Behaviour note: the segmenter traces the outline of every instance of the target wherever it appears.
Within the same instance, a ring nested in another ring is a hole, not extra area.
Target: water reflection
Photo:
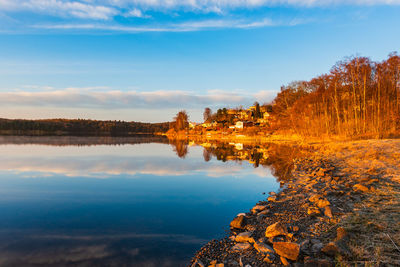
[[[290,156],[296,152],[291,148],[272,145],[221,143],[185,141],[170,141],[162,137],[147,137],[121,138],[102,137],[98,138],[70,137],[0,137],[0,144],[0,250],[0,266],[185,266],[196,250],[209,240],[223,236],[232,218],[239,212],[249,210],[255,203],[263,198],[262,193],[277,190],[279,186],[271,171],[283,180],[291,166]]]
[[[204,162],[207,162],[211,160],[213,156],[218,160],[223,162],[230,161],[241,162],[246,161],[253,164],[254,168],[258,168],[260,165],[271,169],[274,176],[281,180],[287,179],[290,175],[293,167],[293,159],[299,156],[301,152],[300,148],[292,145],[285,145],[272,143],[264,144],[249,143],[245,144],[241,143],[233,143],[213,141],[202,141],[174,140],[171,144],[179,157],[184,158],[188,152],[187,147],[189,144],[202,146],[204,148],[203,153]]]

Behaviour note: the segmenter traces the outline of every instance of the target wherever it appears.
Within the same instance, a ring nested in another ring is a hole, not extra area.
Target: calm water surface
[[[205,154],[202,146],[190,146],[182,153],[181,148],[161,143],[139,143],[144,140],[127,139],[75,138],[31,138],[1,137],[0,145],[0,266],[185,266],[196,251],[210,239],[222,237],[228,229],[229,223],[237,213],[247,211],[258,201],[264,199],[263,192],[276,191],[279,186],[269,169],[261,166],[256,168],[249,162],[221,161],[209,154]]]

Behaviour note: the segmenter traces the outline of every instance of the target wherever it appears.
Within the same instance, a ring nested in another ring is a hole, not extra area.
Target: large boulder
[[[288,242],[274,242],[273,244],[273,248],[277,254],[288,259],[296,261],[298,257],[300,252],[300,245],[296,243]]]
[[[286,226],[279,222],[276,223],[271,225],[267,227],[265,234],[265,237],[269,238],[281,235],[288,235],[288,232]]]

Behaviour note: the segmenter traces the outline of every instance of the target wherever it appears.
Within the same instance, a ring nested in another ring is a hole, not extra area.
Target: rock
[[[271,225],[267,227],[265,234],[265,237],[270,238],[268,237],[273,237],[281,235],[287,235],[288,233],[286,226],[279,222],[276,223]]]
[[[332,256],[336,256],[334,255],[339,254],[339,249],[335,242],[331,242],[329,243],[323,247],[321,251],[328,255]]]
[[[318,172],[315,174],[318,176],[324,176],[326,171],[325,169],[321,168],[320,168]]]
[[[374,183],[378,183],[380,181],[377,179],[372,179],[368,181],[367,184],[370,185]]]
[[[248,243],[238,243],[230,249],[233,250],[231,251],[238,252],[249,249],[252,246]]]
[[[258,215],[264,215],[268,214],[269,210],[268,209],[264,209],[264,210],[258,213]]]
[[[231,221],[230,225],[232,228],[243,229],[246,224],[246,219],[244,215],[241,215],[232,220],[232,223]]]
[[[269,263],[271,264],[275,259],[275,255],[271,253],[267,253],[265,258],[263,260],[264,262]]]
[[[367,188],[366,186],[359,184],[357,184],[353,186],[353,189],[356,191],[360,191],[365,192],[363,193],[369,192],[368,186]]]
[[[341,227],[337,228],[337,236],[335,241],[338,241],[343,239],[347,237],[347,233],[345,229]]]
[[[317,205],[319,208],[323,208],[330,205],[330,202],[328,200],[324,199],[319,199],[317,203]]]
[[[315,207],[309,207],[307,210],[307,214],[311,216],[315,216],[320,214],[321,213],[319,209]]]
[[[235,239],[236,242],[241,243],[249,242],[250,243],[255,243],[255,242],[254,238],[251,237],[252,233],[250,232],[244,232],[239,234],[238,234]]]
[[[323,198],[323,196],[319,194],[316,194],[312,195],[309,199],[309,201],[315,203],[313,202],[317,202],[319,199]]]
[[[256,242],[255,244],[254,242],[254,247],[258,252],[263,254],[270,253],[274,253],[274,252],[273,248],[268,245],[264,243]]]
[[[200,260],[196,260],[191,266],[192,267],[205,267],[205,266]]]
[[[322,248],[322,252],[323,252],[328,255],[332,256],[339,255],[337,254],[342,255],[347,257],[350,256],[350,252],[344,239],[342,239],[340,240],[335,242],[331,242],[326,245]]]
[[[333,217],[331,209],[329,206],[326,206],[324,210],[324,215],[330,218],[332,218]]]
[[[220,264],[216,264],[216,267],[224,267],[224,264],[222,263],[218,263]]]
[[[287,260],[287,259],[281,256],[280,259],[283,265],[285,266],[289,266],[290,264]]]
[[[255,214],[264,210],[268,207],[264,205],[257,205],[253,207],[251,211],[254,215]]]
[[[276,196],[276,195],[273,196],[268,197],[267,201],[268,200],[270,202],[275,202],[277,197]]]
[[[316,254],[320,253],[321,249],[323,248],[323,244],[321,243],[316,243],[314,244],[313,244],[311,248],[311,252],[314,254]]]
[[[310,240],[307,239],[305,240],[302,242],[301,242],[300,246],[300,250],[303,252],[308,252],[310,244]]]
[[[257,228],[256,225],[247,224],[244,228],[245,229],[248,231],[254,232]]]
[[[323,259],[314,259],[310,257],[305,257],[304,260],[304,267],[333,267],[334,265],[329,260]]]
[[[273,244],[273,248],[277,254],[283,257],[293,260],[297,260],[300,251],[300,247],[299,244],[294,243],[290,242],[274,242]]]

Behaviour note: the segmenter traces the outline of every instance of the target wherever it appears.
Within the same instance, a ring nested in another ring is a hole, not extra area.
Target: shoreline
[[[393,266],[400,265],[400,255],[398,249],[400,238],[400,172],[399,168],[400,156],[400,141],[387,139],[313,144],[309,145],[313,151],[294,161],[295,167],[290,178],[284,182],[283,187],[277,194],[271,193],[267,200],[258,202],[251,211],[240,214],[232,220],[229,236],[219,240],[212,240],[200,249],[193,258],[189,266],[305,266],[355,266],[369,264],[369,266]],[[372,236],[375,239],[372,246],[369,240]],[[384,202],[386,210],[382,211]]]

